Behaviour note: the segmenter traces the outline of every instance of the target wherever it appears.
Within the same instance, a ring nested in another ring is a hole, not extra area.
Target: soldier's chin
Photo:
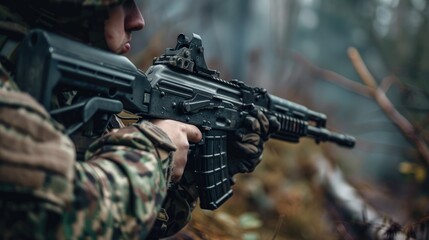
[[[125,43],[121,48],[119,52],[120,54],[124,54],[128,53],[131,49],[131,44],[129,43]]]

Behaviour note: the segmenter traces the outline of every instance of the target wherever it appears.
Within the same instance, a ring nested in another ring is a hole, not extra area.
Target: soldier
[[[24,0],[15,0],[0,4],[0,205],[0,233],[2,239],[50,239],[101,238],[105,239],[134,238],[143,239],[148,236],[161,209],[170,183],[177,182],[181,179],[187,160],[189,142],[199,142],[202,136],[198,127],[169,120],[144,121],[125,127],[118,122],[112,126],[120,126],[101,136],[88,146],[72,140],[63,133],[63,127],[52,119],[44,108],[27,94],[20,92],[14,83],[16,53],[19,43],[30,29],[41,28],[99,48],[122,54],[130,50],[131,33],[144,27],[144,19],[133,0],[42,0],[38,1]],[[230,154],[230,175],[252,171],[261,159],[263,144],[269,134],[269,120],[260,112],[256,112],[248,127],[240,130],[233,142],[237,150]],[[168,203],[181,202],[189,214],[191,202],[197,197],[192,195],[181,199],[169,199]],[[151,236],[172,234],[185,224],[189,217],[185,217],[183,223],[164,233],[153,232]],[[76,153],[85,146],[85,158],[76,160]]]

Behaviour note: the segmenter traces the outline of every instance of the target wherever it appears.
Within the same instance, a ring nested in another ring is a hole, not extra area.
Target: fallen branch
[[[422,219],[421,222],[408,225],[404,227],[387,217],[383,216],[364,199],[354,186],[349,183],[345,178],[340,168],[329,164],[331,161],[321,154],[315,154],[312,161],[316,164],[318,172],[317,179],[322,186],[326,188],[328,194],[333,198],[334,202],[338,209],[345,212],[350,215],[349,219],[353,220],[354,224],[359,224],[365,227],[367,236],[375,240],[415,240],[416,231],[420,231],[422,229],[415,229],[424,223],[426,219]],[[348,236],[346,228],[339,222],[340,226],[337,230],[343,237]],[[418,234],[426,234],[422,233],[418,232]]]

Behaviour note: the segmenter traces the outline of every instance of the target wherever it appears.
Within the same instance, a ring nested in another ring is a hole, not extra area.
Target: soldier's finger
[[[259,110],[255,109],[253,109],[250,113],[252,116],[258,120],[260,128],[260,132],[257,133],[261,134],[265,139],[267,135],[268,137],[269,131],[269,122],[267,118],[263,112]]]
[[[244,121],[244,125],[246,129],[252,132],[254,132],[258,134],[261,134],[261,127],[259,121],[254,117],[249,115],[249,116],[246,117]]]
[[[202,138],[202,134],[198,127],[192,125],[186,124],[184,124],[187,137],[189,142],[196,143],[200,142]]]

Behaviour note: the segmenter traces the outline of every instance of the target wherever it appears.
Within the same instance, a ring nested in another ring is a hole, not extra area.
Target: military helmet
[[[19,24],[24,24],[28,29],[37,28],[41,28],[49,31],[54,32],[74,38],[97,47],[107,49],[107,45],[104,39],[104,22],[108,16],[108,8],[131,0],[36,0],[15,0],[0,3],[0,6],[6,6],[7,10],[19,16],[12,21],[19,20]],[[3,16],[0,16],[1,21]]]
[[[125,0],[45,0],[45,1],[53,3],[67,3],[74,4],[82,6],[110,6],[122,3]],[[42,0],[41,0],[42,2],[44,1]]]

